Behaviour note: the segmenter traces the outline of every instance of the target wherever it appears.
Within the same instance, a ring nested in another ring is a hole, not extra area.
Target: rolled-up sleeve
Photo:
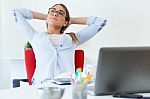
[[[105,18],[101,18],[92,16],[88,18],[86,23],[87,27],[83,29],[76,33],[75,33],[79,41],[79,44],[83,43],[91,38],[103,28],[106,24],[107,20]]]
[[[32,11],[28,9],[13,9],[12,12],[13,19],[17,26],[19,28],[21,32],[25,33],[26,36],[29,41],[31,41],[33,37],[36,32],[33,28],[29,23],[28,24],[27,18],[28,20],[33,19]]]

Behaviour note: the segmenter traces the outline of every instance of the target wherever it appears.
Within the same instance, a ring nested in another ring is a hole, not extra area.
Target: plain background
[[[97,35],[87,42],[80,46],[79,45],[79,49],[84,49],[86,62],[88,64],[97,64],[97,60],[99,49],[100,48],[106,46],[150,46],[150,38],[149,40],[150,34],[150,19],[149,21],[150,15],[150,11],[149,13],[150,5],[149,7],[150,1],[148,0],[12,0],[14,1],[6,0],[1,0],[0,3],[0,58],[1,56],[0,65],[0,88],[9,88],[10,76],[11,72],[10,67],[8,64],[9,63],[9,59],[19,59],[24,57],[24,45],[26,41],[24,34],[20,32],[13,22],[11,15],[11,10],[15,8],[27,8],[36,11],[47,13],[48,8],[52,6],[53,4],[58,3],[64,3],[68,8],[72,17],[85,16],[97,16],[106,18],[108,20],[107,24]],[[46,31],[46,28],[45,21],[35,20],[31,20],[30,22],[35,29],[40,32],[42,31]],[[86,26],[72,25],[65,31],[68,32],[76,32],[85,27]]]

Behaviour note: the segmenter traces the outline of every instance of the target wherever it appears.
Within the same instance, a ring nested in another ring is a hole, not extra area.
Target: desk
[[[7,99],[39,99],[36,87],[34,86],[31,86],[27,87],[21,87],[10,89],[8,89],[0,90],[0,98]],[[72,95],[71,86],[69,85],[67,85],[63,88],[65,88],[65,92],[62,98],[63,99],[72,99]],[[89,96],[89,94],[87,99],[112,99],[110,98],[114,99],[110,96]]]
[[[29,86],[27,87],[21,87],[9,89],[0,90],[0,98],[7,99],[41,99],[38,97],[37,88],[38,87],[33,86]],[[72,99],[72,92],[71,87],[70,85],[66,85],[64,86],[60,86],[65,88],[65,92],[62,98],[63,99]],[[113,97],[109,95],[110,96],[94,96],[88,95],[88,98],[86,99],[114,99]],[[150,96],[150,93],[145,93],[144,96]],[[116,99],[120,99],[122,98],[118,98]]]
[[[0,90],[0,98],[7,99],[41,99],[38,97],[37,88],[34,86],[30,86],[26,87],[21,87],[9,89]],[[62,86],[65,88],[65,92],[62,98],[63,99],[72,99],[72,93],[71,86],[69,85],[65,85],[67,86]],[[88,98],[86,99],[114,99],[111,95],[107,96],[94,96],[88,95]],[[150,96],[150,93],[145,93],[144,96]],[[120,98],[115,98],[118,99],[122,99]],[[125,99],[127,99],[126,97]]]

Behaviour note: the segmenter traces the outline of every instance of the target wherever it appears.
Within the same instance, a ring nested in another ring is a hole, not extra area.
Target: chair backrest
[[[34,52],[32,48],[28,49],[26,49],[25,52],[25,63],[26,67],[27,77],[29,84],[30,85],[32,85],[32,77],[34,73],[36,66],[36,61]],[[84,51],[82,50],[75,50],[75,58],[74,56],[75,62],[74,60],[75,64],[75,71],[77,68],[81,68],[83,72],[84,62]]]
[[[27,75],[27,80],[28,78],[29,85],[32,85],[32,80],[31,82],[32,78],[32,77],[34,73],[36,66],[36,61],[34,52],[32,48],[28,49],[25,49],[25,63]]]
[[[84,64],[84,51],[82,50],[75,50],[75,56],[74,57],[75,61],[74,59],[75,65],[75,72],[77,68],[81,68],[83,72]]]

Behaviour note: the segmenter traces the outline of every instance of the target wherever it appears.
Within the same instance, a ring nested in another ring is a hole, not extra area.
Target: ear
[[[69,21],[66,21],[63,26],[67,26],[69,23]]]

